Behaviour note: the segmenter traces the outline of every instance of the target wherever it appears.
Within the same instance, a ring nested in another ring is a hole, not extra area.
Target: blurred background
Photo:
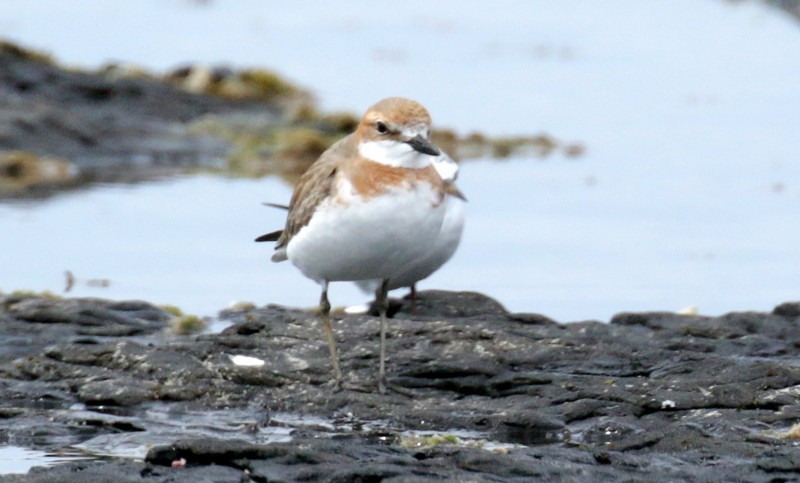
[[[414,98],[426,106],[445,137],[492,141],[488,150],[473,150],[461,157],[460,187],[470,200],[463,243],[450,263],[419,285],[419,289],[475,290],[494,297],[512,311],[538,312],[563,322],[590,319],[607,320],[617,311],[684,310],[713,315],[736,310],[771,310],[777,303],[800,298],[800,19],[796,3],[709,0],[515,1],[404,2],[387,6],[378,2],[271,2],[252,0],[36,1],[0,0],[0,39],[45,54],[67,71],[147,72],[149,76],[185,76],[189,66],[215,70],[269,69],[302,92],[303,103],[283,108],[296,119],[305,112],[360,114],[376,101],[391,94]],[[255,236],[282,227],[285,213],[260,205],[264,202],[288,203],[292,177],[257,169],[244,174],[204,169],[118,182],[102,181],[41,196],[8,195],[0,198],[0,291],[30,290],[167,303],[200,315],[213,315],[234,300],[308,307],[317,304],[318,288],[288,264],[270,264],[271,246],[251,242]],[[330,296],[334,305],[356,304],[370,299],[350,284],[333,285]],[[20,146],[1,135],[19,127],[0,126],[0,151],[23,148],[42,156],[42,146]],[[0,85],[0,110],[10,111],[21,94]]]

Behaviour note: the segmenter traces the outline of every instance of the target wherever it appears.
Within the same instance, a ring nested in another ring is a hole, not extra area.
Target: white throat
[[[418,169],[426,167],[430,164],[433,157],[419,152],[415,150],[408,144],[404,142],[392,140],[383,140],[379,141],[371,141],[361,142],[358,147],[359,154],[363,157],[372,161],[393,167],[414,168]]]

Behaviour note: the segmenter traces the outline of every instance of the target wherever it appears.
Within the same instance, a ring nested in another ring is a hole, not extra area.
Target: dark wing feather
[[[285,210],[289,210],[289,206],[277,203],[267,202],[263,202],[262,205],[270,207]]]
[[[454,196],[464,201],[468,201],[466,197],[452,181],[445,180],[444,183],[445,192],[450,195]]]
[[[282,234],[284,230],[277,230],[260,236],[255,239],[255,242],[273,242],[278,240]]]

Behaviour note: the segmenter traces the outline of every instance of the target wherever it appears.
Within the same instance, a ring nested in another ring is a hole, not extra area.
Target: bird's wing
[[[309,223],[320,203],[330,194],[333,189],[338,167],[343,160],[354,154],[354,136],[351,134],[336,143],[323,153],[320,157],[301,177],[292,196],[289,206],[289,211],[285,228],[277,241],[276,250],[283,247],[304,227]]]

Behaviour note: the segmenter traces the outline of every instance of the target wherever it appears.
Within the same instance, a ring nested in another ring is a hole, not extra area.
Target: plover
[[[456,194],[462,201],[451,200],[447,205],[447,211],[444,222],[435,243],[431,246],[427,256],[419,259],[407,267],[403,274],[390,279],[389,290],[406,287],[410,289],[410,295],[413,313],[415,309],[416,299],[416,283],[430,276],[448,261],[454,254],[460,242],[464,225],[463,195]],[[434,167],[445,182],[454,183],[458,174],[459,167],[443,150],[440,155],[431,160]],[[363,291],[375,293],[380,283],[376,280],[361,280],[353,282]],[[263,205],[288,211],[288,205],[267,202]],[[279,237],[282,229],[272,233],[273,242]]]
[[[465,197],[459,193],[455,196],[460,199],[450,200],[442,227],[433,245],[429,248],[428,255],[410,264],[402,274],[389,281],[389,290],[406,287],[410,288],[410,295],[413,313],[416,307],[416,283],[430,276],[447,262],[454,254],[460,243],[464,225],[464,205]],[[458,176],[458,166],[443,150],[440,155],[432,160],[434,167],[445,182],[453,184]],[[376,292],[378,285],[377,281],[363,280],[354,282],[360,289],[366,292]]]
[[[460,209],[455,210],[452,205],[461,203],[464,197],[452,181],[443,179],[432,162],[443,154],[430,140],[431,119],[426,109],[414,100],[392,97],[380,101],[368,109],[355,131],[330,147],[301,177],[292,196],[284,229],[258,237],[255,241],[276,241],[272,262],[290,260],[304,275],[321,284],[320,311],[332,361],[335,389],[340,389],[342,379],[330,317],[330,305],[327,295],[328,283],[338,281],[373,281],[377,284],[376,299],[379,306],[381,323],[380,336],[379,389],[382,394],[387,388],[385,372],[388,291],[393,284],[426,260],[433,266],[437,257],[432,256],[432,247],[438,246],[442,230],[453,224],[453,212],[463,224]]]

